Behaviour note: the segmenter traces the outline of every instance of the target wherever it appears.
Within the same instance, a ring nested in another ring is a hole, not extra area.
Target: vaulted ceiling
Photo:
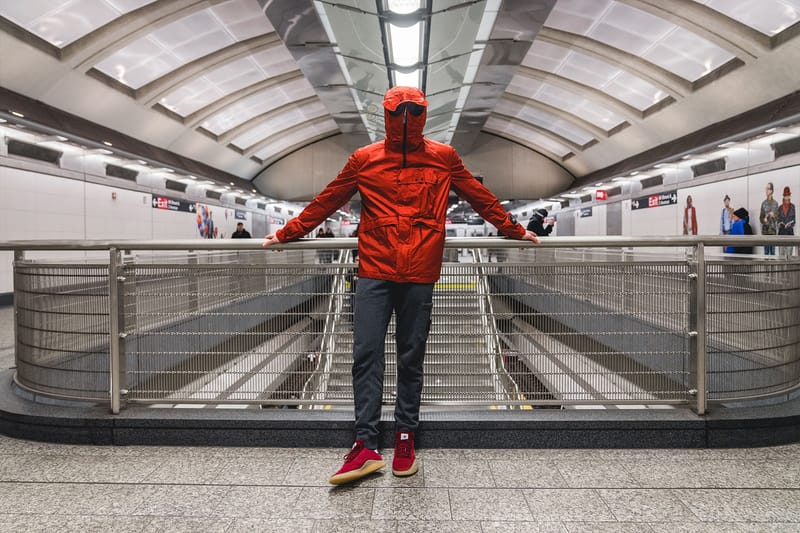
[[[800,38],[800,0],[391,0],[314,1],[310,0],[0,0],[0,87],[248,181],[281,158],[328,137],[341,136],[352,149],[383,136],[382,94],[399,80],[413,79],[426,90],[430,104],[427,134],[468,154],[482,131],[544,155],[579,178],[790,94],[800,88]],[[394,31],[417,26],[418,44],[401,44]],[[0,100],[0,117],[15,111]]]

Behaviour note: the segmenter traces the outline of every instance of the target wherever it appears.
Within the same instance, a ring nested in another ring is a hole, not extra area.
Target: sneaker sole
[[[329,484],[338,485],[349,483],[357,480],[385,467],[387,463],[384,461],[369,460],[359,469],[332,476],[329,480]]]
[[[405,477],[413,475],[418,472],[419,466],[417,461],[415,460],[411,467],[407,470],[403,471],[392,469],[392,474],[398,477]]]

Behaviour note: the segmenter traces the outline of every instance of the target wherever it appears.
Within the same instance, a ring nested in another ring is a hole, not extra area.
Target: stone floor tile
[[[449,496],[446,490],[417,488],[381,488],[375,490],[375,495],[372,513],[372,518],[377,519],[412,520],[451,520],[451,516]]]
[[[366,489],[345,486],[343,487],[303,487],[299,496],[291,510],[292,516],[300,518],[327,519],[371,519],[374,498],[376,489]]]
[[[625,522],[564,522],[567,533],[652,533],[652,530],[648,524]]]
[[[337,519],[332,520],[315,520],[313,533],[394,533],[397,531],[397,522],[393,520]]]
[[[665,522],[649,523],[653,533],[797,533],[800,529],[800,524],[796,523],[771,523],[739,522],[693,522],[687,523]]]
[[[499,521],[485,521],[481,523],[482,533],[568,533],[564,523],[558,522],[521,522]]]
[[[425,466],[424,479],[425,487],[463,488],[474,487],[495,487],[495,482],[488,462],[467,460],[456,461],[448,460],[428,461]]]
[[[150,517],[132,516],[91,516],[24,514],[0,514],[0,531],[7,532],[42,533],[105,533],[113,531],[115,533],[139,533],[143,531],[146,525],[150,521]]]
[[[147,525],[142,531],[142,533],[226,533],[235,520],[228,518],[194,517],[158,516],[160,517],[153,517]],[[116,531],[113,528],[108,531]]]
[[[158,467],[143,479],[144,483],[155,484],[165,483],[189,485],[202,485],[216,483],[220,476],[221,471],[225,463],[224,459],[217,456],[211,457],[169,457],[163,460]]]
[[[481,527],[481,523],[476,521],[459,521],[455,522],[451,521],[399,521],[397,524],[397,533],[483,533]]]
[[[557,462],[558,470],[565,481],[565,486],[572,488],[595,488],[638,487],[640,483],[628,472],[626,462],[614,461],[605,462],[596,460],[587,461],[566,460]]]
[[[217,472],[217,477],[214,482],[219,484],[242,485],[281,485],[289,470],[295,460],[290,457],[238,457],[226,458],[222,461],[221,467]]]
[[[700,520],[710,522],[800,522],[800,499],[796,490],[721,489],[674,490],[677,496]]]
[[[687,461],[668,460],[664,461],[646,461],[625,465],[641,487],[652,488],[797,488],[800,478],[800,466],[796,462],[782,459],[776,461],[748,460],[691,459]]]
[[[489,461],[489,466],[496,485],[501,488],[563,488],[567,486],[565,481],[555,463],[551,461],[523,461],[499,460],[497,461]]]
[[[598,493],[619,522],[624,522],[690,521],[698,519],[672,490],[661,489],[598,489]]]
[[[134,514],[161,516],[219,516],[214,512],[218,505],[223,499],[230,488],[226,486],[201,486],[185,485],[136,485],[145,497],[144,502],[139,506]]]
[[[302,490],[300,487],[274,487],[252,486],[233,486],[218,503],[214,512],[215,516],[236,517],[256,517],[293,518],[292,509]]]
[[[236,518],[226,533],[314,533],[314,520],[308,519],[277,518]]]
[[[534,521],[522,491],[510,489],[493,489],[489,490],[475,489],[449,489],[452,515],[453,520],[504,521]]]
[[[596,491],[592,489],[534,489],[522,491],[535,520],[542,522],[597,521],[615,521],[615,518]]]
[[[152,458],[124,456],[67,456],[43,454],[34,456],[20,455],[4,456],[0,469],[0,480],[6,481],[96,483],[134,483],[141,482],[159,467],[160,460]]]

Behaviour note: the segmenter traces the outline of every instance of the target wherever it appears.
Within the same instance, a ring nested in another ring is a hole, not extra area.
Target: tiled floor
[[[328,486],[327,477],[339,467],[344,449],[197,447],[108,447],[47,444],[0,437],[0,531],[37,532],[223,532],[256,531],[489,533],[494,532],[800,532],[800,445],[769,448],[717,450],[575,450],[553,449],[500,450],[420,449],[421,471],[411,478],[394,478],[390,472],[375,475],[349,487]],[[10,308],[0,308],[0,369],[13,366]]]

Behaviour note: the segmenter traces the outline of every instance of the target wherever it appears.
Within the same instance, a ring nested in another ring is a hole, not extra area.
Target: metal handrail
[[[676,262],[692,265],[695,282],[691,283],[693,320],[689,333],[695,340],[691,344],[698,412],[705,412],[707,369],[705,310],[707,304],[705,294],[708,258],[708,247],[729,245],[746,246],[767,245],[781,247],[800,246],[800,236],[724,236],[604,237],[548,237],[539,244],[510,239],[483,237],[446,238],[445,248],[515,248],[525,251],[551,249],[601,249],[612,250],[634,248],[686,248],[688,252]],[[124,373],[125,356],[120,340],[125,335],[119,298],[124,293],[117,284],[126,282],[115,266],[129,263],[119,255],[129,251],[158,251],[211,250],[224,251],[245,250],[271,252],[285,250],[346,250],[356,248],[357,238],[339,238],[335,239],[305,239],[290,243],[277,244],[267,249],[263,248],[259,239],[247,240],[93,241],[0,241],[0,250],[14,250],[17,264],[33,264],[59,267],[61,262],[45,260],[26,261],[24,251],[71,250],[78,251],[101,250],[110,253],[110,287],[111,301],[109,316],[111,337],[111,403],[113,412],[118,412],[125,392]],[[334,336],[332,317],[342,304],[336,295],[343,291],[344,267],[339,266],[335,277],[328,309],[321,353],[327,353],[333,350],[332,340]],[[732,266],[751,264],[780,265],[784,257],[742,256],[726,256]],[[798,384],[787,382],[786,387],[757,395],[746,395],[742,397],[765,397],[798,387]],[[327,356],[322,369],[330,371],[331,357]],[[508,261],[508,265],[524,266],[522,262]],[[733,394],[724,398],[727,402],[737,399]],[[557,269],[560,264],[570,264],[562,262],[549,264]],[[495,324],[494,335],[500,337]],[[529,258],[541,257],[530,253]],[[615,262],[602,261],[607,265]],[[741,392],[745,389],[730,389]],[[625,403],[619,400],[610,403]],[[493,313],[491,308],[485,312]]]
[[[732,246],[800,246],[800,236],[728,235],[695,235],[689,236],[664,236],[642,237],[607,236],[553,237],[542,238],[539,244],[514,239],[491,237],[446,237],[444,245],[446,249],[459,248],[609,248],[636,247],[693,248],[700,244],[713,247]],[[351,237],[335,238],[306,238],[291,242],[274,244],[264,249],[261,239],[228,239],[140,240],[38,240],[0,241],[0,251],[24,250],[29,251],[56,250],[108,250],[114,248],[121,250],[260,250],[269,251],[302,249],[309,250],[332,249],[355,249],[359,239]]]

